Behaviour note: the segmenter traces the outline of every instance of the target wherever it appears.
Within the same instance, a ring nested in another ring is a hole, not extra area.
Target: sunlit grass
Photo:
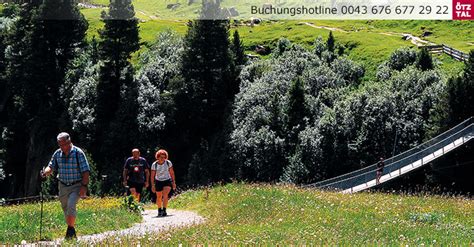
[[[126,245],[146,245],[157,243],[174,246],[181,244],[188,245],[208,244],[213,245],[227,244],[300,245],[304,244],[343,245],[448,245],[459,245],[468,246],[474,242],[474,203],[471,199],[433,196],[419,196],[373,193],[362,193],[351,195],[298,188],[289,186],[234,184],[185,192],[170,202],[170,208],[196,211],[208,220],[204,224],[150,236],[134,239],[128,238],[119,240]],[[113,244],[116,240],[108,239],[107,244]]]
[[[365,81],[375,79],[376,70],[380,63],[386,60],[395,49],[402,47],[415,47],[412,43],[401,38],[400,33],[408,33],[421,37],[426,30],[433,34],[422,38],[438,44],[445,44],[465,52],[474,49],[474,23],[467,21],[400,20],[282,20],[278,21],[268,21],[252,27],[244,25],[234,26],[232,30],[239,30],[247,53],[252,53],[256,45],[265,45],[273,49],[278,40],[283,37],[287,38],[291,41],[307,47],[311,46],[317,37],[321,36],[326,39],[330,30],[316,28],[301,24],[303,22],[310,22],[317,26],[331,27],[341,29],[333,31],[337,43],[352,47],[345,50],[349,58],[364,65],[366,72]],[[146,49],[146,45],[154,42],[158,33],[171,28],[184,36],[187,29],[186,21],[200,9],[200,0],[189,6],[187,0],[164,1],[160,0],[134,0],[133,2],[137,18],[141,19],[140,28],[141,41],[143,45],[140,53]],[[103,24],[99,21],[101,9],[82,9],[90,23],[90,27],[88,31],[88,37],[97,36],[97,31]],[[462,63],[443,55],[440,60],[442,69],[448,78],[455,75],[462,69]],[[240,1],[236,0],[223,1],[221,6],[228,7],[232,6],[243,10],[248,8]],[[110,0],[90,0],[91,3],[107,6]],[[180,7],[175,10],[169,10],[166,6],[171,3],[181,3]],[[133,61],[137,61],[135,54]],[[395,34],[391,36],[386,33]]]
[[[113,198],[91,198],[80,200],[78,204],[78,214],[76,224],[76,229],[79,235],[93,234],[116,229],[122,229],[130,227],[135,223],[141,221],[141,215],[130,213],[121,206],[121,199]],[[40,203],[0,207],[0,244],[10,244],[19,243],[23,240],[30,242],[38,241],[40,232]],[[55,200],[50,202],[45,202],[43,206],[43,227],[42,231],[44,239],[51,240],[65,236],[66,226],[63,214],[59,201]]]
[[[232,26],[231,33],[235,30],[239,31],[246,53],[252,53],[257,45],[265,45],[273,49],[280,38],[286,38],[295,43],[311,48],[315,40],[320,35],[325,41],[329,34],[329,30],[311,27],[301,22],[309,22],[317,26],[335,27],[344,31],[332,31],[338,43],[351,48],[345,49],[345,53],[351,59],[363,65],[366,70],[364,81],[374,80],[377,68],[381,62],[387,60],[392,52],[401,47],[415,47],[410,41],[403,40],[400,36],[382,34],[387,32],[396,33],[409,33],[420,36],[425,29],[434,33],[424,38],[430,41],[446,44],[466,52],[474,48],[474,32],[474,25],[470,22],[440,21],[359,21],[334,21],[322,20],[296,21],[282,20],[280,21],[269,21],[252,27],[244,25]],[[142,46],[141,50],[134,55],[132,61],[136,62],[139,54],[146,50],[147,46],[155,41],[158,34],[163,31],[169,29],[173,30],[184,36],[187,30],[186,20],[180,19],[177,13],[174,19],[160,18],[156,12],[161,8],[165,8],[165,3],[154,3],[147,1],[134,1],[137,16],[140,20],[140,35]],[[88,40],[94,36],[98,37],[98,30],[104,26],[100,19],[100,13],[103,9],[82,9],[83,13],[89,21]],[[441,66],[447,77],[452,77],[462,70],[462,63],[446,56],[440,56]]]

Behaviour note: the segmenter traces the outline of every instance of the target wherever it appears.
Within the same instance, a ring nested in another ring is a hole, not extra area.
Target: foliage
[[[66,74],[65,82],[61,89],[61,95],[67,107],[69,118],[72,123],[72,129],[78,142],[83,144],[89,147],[93,140],[96,123],[95,104],[97,96],[97,86],[99,78],[99,70],[100,66],[97,57],[96,42],[91,42],[86,49],[72,61]]]
[[[233,130],[230,142],[238,158],[247,161],[237,164],[244,179],[270,181],[279,179],[284,168],[289,163],[289,157],[294,156],[294,149],[298,144],[301,149],[301,160],[310,172],[306,178],[300,178],[305,181],[311,176],[322,173],[321,169],[311,169],[320,165],[313,163],[318,159],[309,154],[321,146],[311,147],[311,143],[320,143],[307,139],[318,138],[307,134],[314,132],[310,130],[305,130],[306,122],[317,122],[326,107],[325,103],[331,104],[331,100],[325,100],[335,93],[330,90],[342,90],[346,87],[357,85],[359,80],[363,75],[363,68],[343,57],[334,59],[330,62],[320,59],[316,51],[308,51],[297,45],[292,45],[290,49],[286,50],[282,55],[273,57],[267,61],[259,61],[248,65],[241,71],[241,88],[233,107]],[[306,139],[304,145],[301,138]],[[306,134],[301,136],[303,129]],[[326,49],[320,54],[326,53]],[[302,83],[297,83],[299,79]]]
[[[159,136],[164,129],[167,121],[172,125],[170,117],[173,116],[173,108],[170,90],[170,83],[174,77],[176,77],[180,71],[181,58],[183,50],[183,43],[182,38],[172,31],[162,32],[158,37],[155,44],[145,53],[141,56],[141,68],[137,72],[136,81],[139,88],[138,93],[138,113],[137,118],[139,130],[144,147],[142,149],[154,151],[160,142],[156,138],[150,142],[146,141],[149,136]]]
[[[139,50],[138,20],[135,16],[135,12],[131,0],[111,1],[108,13],[102,12],[102,20],[105,26],[100,32],[100,38],[98,46],[100,65],[95,106],[96,122],[95,139],[93,143],[93,156],[97,163],[100,173],[112,178],[119,178],[125,154],[137,145],[138,125],[137,121],[138,95],[138,87],[134,77],[135,72],[130,60],[133,52]],[[107,188],[113,191],[118,191],[120,186],[119,179],[108,180]]]
[[[83,44],[87,23],[77,7],[73,1],[46,0],[46,1],[31,2],[22,6],[18,18],[11,30],[11,34],[8,39],[8,55],[7,74],[9,93],[7,97],[7,112],[9,119],[7,125],[9,133],[7,147],[7,170],[16,176],[14,187],[14,194],[33,194],[38,192],[37,176],[26,176],[26,174],[37,174],[42,164],[46,163],[54,146],[54,137],[62,129],[68,129],[68,121],[64,117],[65,110],[61,101],[59,90],[63,82],[68,63],[72,60],[78,50]]]
[[[415,51],[413,49],[405,48],[400,48],[396,50],[390,55],[389,61],[388,59],[387,63],[388,67],[394,70],[400,71],[406,67],[412,64],[416,61],[417,56]]]
[[[1,182],[5,179],[6,175],[4,170],[5,162],[5,145],[3,135],[3,133],[4,131],[2,127],[2,138],[0,141],[0,182]]]
[[[231,46],[230,48],[232,52],[232,55],[234,59],[234,64],[237,65],[243,65],[245,64],[247,59],[245,55],[245,52],[242,41],[241,42],[240,36],[238,30],[235,30],[233,33]]]
[[[428,224],[432,224],[439,223],[444,216],[443,214],[435,213],[411,213],[409,216],[410,220],[417,222],[425,223]]]
[[[449,107],[448,110],[448,122],[449,126],[453,126],[469,117],[474,116],[474,58],[474,49],[469,54],[469,58],[465,64],[465,68],[462,77],[452,78],[448,81],[448,86],[447,93]]]
[[[305,98],[304,86],[301,80],[298,76],[292,83],[289,89],[288,94],[288,105],[286,110],[286,114],[288,117],[289,143],[290,147],[294,148],[296,146],[298,134],[305,126],[305,118],[308,119],[308,113]]]
[[[286,182],[296,184],[301,184],[307,182],[304,180],[309,174],[309,170],[305,167],[307,166],[303,163],[301,150],[298,146],[295,151],[294,155],[289,158],[289,164],[284,168],[283,173],[280,179],[282,182]]]
[[[462,75],[448,80],[446,88],[440,95],[441,99],[435,107],[437,111],[432,120],[431,126],[432,136],[438,134],[442,131],[450,128],[469,118],[474,116],[474,51],[470,51],[469,58],[465,63],[465,67]],[[432,172],[426,176],[428,183],[458,191],[472,192],[473,185],[474,183],[469,174],[472,174],[473,170],[471,163],[474,158],[474,148],[471,144],[462,147],[453,154],[449,154],[432,164]]]
[[[332,31],[330,31],[329,34],[328,38],[326,42],[326,46],[328,51],[330,52],[334,52],[335,48],[335,39],[333,35]]]
[[[132,212],[140,215],[141,212],[145,210],[143,208],[140,204],[140,203],[135,201],[133,196],[131,195],[130,195],[122,198],[122,202],[121,205],[122,207],[130,212]]]
[[[176,122],[175,126],[171,126],[166,132],[174,134],[166,137],[170,143],[180,139],[178,147],[173,148],[173,153],[179,153],[177,164],[181,164],[182,170],[189,171],[190,160],[199,155],[205,153],[205,157],[199,157],[206,161],[198,165],[210,172],[210,180],[215,181],[228,178],[223,176],[226,165],[230,155],[221,152],[226,149],[227,137],[227,121],[229,108],[239,83],[236,77],[236,67],[233,60],[229,38],[229,21],[216,18],[221,12],[220,1],[204,1],[201,10],[201,19],[188,22],[188,31],[184,39],[184,49],[180,67],[180,76],[173,83],[174,103],[176,110],[173,117]],[[199,182],[192,179],[187,183],[194,184]],[[204,152],[204,147],[208,148],[209,152]]]
[[[433,69],[434,67],[433,61],[431,56],[429,52],[426,48],[422,48],[418,54],[417,56],[416,65],[420,70],[424,71]]]
[[[390,52],[408,42],[399,38],[380,33],[390,29],[399,30],[398,23],[413,32],[419,32],[420,26],[437,27],[435,31],[449,37],[446,27],[451,27],[453,33],[469,30],[470,25],[462,22],[324,21],[317,24],[340,28],[330,32],[299,21],[265,22],[254,26],[236,25],[232,36],[228,20],[214,20],[220,13],[220,1],[205,1],[200,13],[204,20],[194,22],[151,20],[151,12],[144,12],[142,7],[157,9],[165,7],[164,2],[142,1],[112,1],[108,13],[102,12],[102,21],[90,19],[89,47],[82,47],[86,25],[81,14],[69,1],[48,0],[43,3],[24,5],[21,9],[7,8],[0,20],[0,35],[0,127],[4,129],[0,149],[6,148],[5,171],[16,176],[13,188],[15,194],[35,193],[37,182],[29,176],[48,160],[54,147],[54,137],[60,129],[72,132],[73,140],[92,153],[98,169],[96,176],[109,175],[110,180],[96,184],[97,193],[102,193],[105,187],[118,194],[120,190],[118,183],[123,159],[132,147],[140,147],[147,158],[158,148],[167,148],[172,155],[179,181],[186,181],[191,185],[208,183],[235,178],[254,181],[288,181],[298,183],[315,181],[368,165],[378,156],[390,156],[413,146],[472,115],[471,101],[472,61],[467,63],[464,75],[444,83],[445,74],[458,74],[461,65],[448,57],[439,57],[443,63],[433,67],[430,55],[424,50],[417,54],[412,48],[398,49],[384,62]],[[274,54],[259,60],[245,61],[245,50],[250,51],[256,44],[270,47]],[[167,25],[187,35],[183,38],[168,30],[156,38],[155,34]],[[51,20],[57,16],[79,21],[62,26]],[[83,9],[82,13],[99,16],[100,9]],[[459,46],[458,40],[468,40],[468,34],[451,41]],[[101,25],[100,39],[91,38]],[[139,44],[139,26],[146,39]],[[443,40],[437,34],[426,39]]]

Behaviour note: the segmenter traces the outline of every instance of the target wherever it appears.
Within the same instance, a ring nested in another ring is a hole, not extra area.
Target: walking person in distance
[[[128,158],[125,162],[123,172],[123,185],[129,187],[130,192],[137,202],[140,202],[140,198],[143,188],[143,187],[148,188],[149,184],[149,174],[150,176],[149,166],[145,158],[141,157],[139,149],[136,148],[132,150],[132,156]]]

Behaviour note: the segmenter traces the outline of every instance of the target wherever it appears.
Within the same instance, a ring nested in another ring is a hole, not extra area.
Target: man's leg
[[[137,202],[140,202],[141,200],[141,194],[143,190],[144,184],[137,184],[135,189],[137,196]]]
[[[135,188],[130,187],[130,189],[129,189],[134,199],[138,202],[139,202],[139,195],[136,190]]]
[[[78,202],[80,197],[79,193],[80,191],[81,185],[80,183],[75,185],[70,186],[71,191],[68,196],[67,200],[66,215],[66,222],[68,226],[69,236],[71,238],[75,238],[76,236],[75,228],[75,224],[77,212],[76,206]]]
[[[67,224],[67,211],[68,199],[69,191],[66,186],[65,186],[60,183],[59,184],[59,198],[63,212],[66,222]]]

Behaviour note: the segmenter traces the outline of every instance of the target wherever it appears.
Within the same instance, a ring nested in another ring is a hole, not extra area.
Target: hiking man
[[[46,177],[52,174],[53,170],[58,173],[57,177],[59,181],[58,185],[59,189],[59,198],[64,214],[67,225],[68,225],[65,238],[68,239],[76,238],[75,223],[77,213],[76,206],[80,197],[85,199],[89,181],[90,168],[84,152],[80,148],[73,145],[68,133],[64,132],[58,134],[57,138],[57,142],[60,148],[55,151],[47,167],[41,173],[41,177]]]
[[[142,156],[141,158],[139,149],[135,148],[132,151],[132,157],[129,157],[125,162],[123,172],[123,184],[125,187],[128,186],[131,194],[139,203],[140,201],[140,196],[142,192],[143,187],[148,188],[150,171],[149,165],[145,159]]]
[[[376,168],[377,166],[376,173],[376,185],[380,184],[380,179],[383,173],[384,165],[385,165],[384,162],[384,158],[382,157],[380,157],[380,159],[377,163]]]

